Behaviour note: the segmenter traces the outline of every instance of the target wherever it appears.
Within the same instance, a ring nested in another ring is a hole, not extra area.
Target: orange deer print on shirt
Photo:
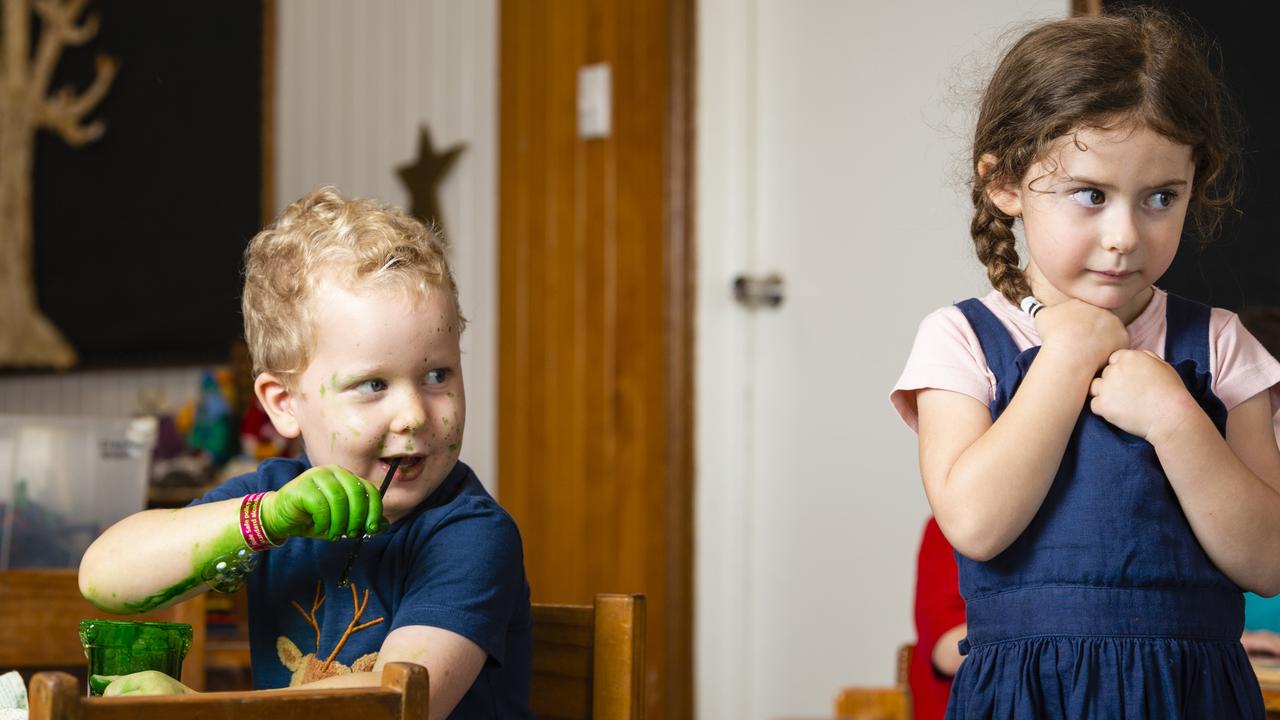
[[[368,602],[369,590],[365,589],[362,601],[358,601],[356,585],[352,583],[351,587],[353,610],[353,618],[335,647],[322,662],[319,658],[320,629],[316,617],[318,609],[326,600],[318,580],[315,595],[310,613],[306,612],[297,601],[291,601],[292,606],[305,618],[316,634],[315,652],[305,654],[286,636],[279,636],[276,643],[278,656],[285,667],[292,672],[290,688],[332,676],[372,670],[377,658],[377,651],[359,657],[350,667],[334,660],[349,638],[355,633],[385,621],[382,616],[361,624],[357,624]]]

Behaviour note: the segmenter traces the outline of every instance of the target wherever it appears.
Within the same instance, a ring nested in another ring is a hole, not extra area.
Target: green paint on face
[[[447,426],[449,423],[449,419],[445,417],[442,417],[441,420],[442,423]]]
[[[415,450],[415,444],[413,438],[409,438],[406,443],[406,452],[413,453]]]
[[[348,426],[348,428],[351,432],[357,438],[361,436],[361,434],[359,430],[351,426]]]
[[[455,393],[451,391],[447,392],[447,397],[452,398],[456,397],[455,396]]]
[[[383,451],[386,447],[385,436],[381,437],[378,443],[377,448],[379,452]]]
[[[335,446],[336,440],[336,431],[331,433],[331,439],[330,450],[333,451]]]
[[[325,395],[326,393],[326,388],[324,384],[322,382],[319,387],[319,391],[322,399]]]
[[[455,451],[459,448],[458,447],[457,443],[450,443],[447,447],[447,448],[450,452]]]

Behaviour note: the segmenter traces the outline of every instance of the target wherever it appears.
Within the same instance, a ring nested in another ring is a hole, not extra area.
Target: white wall
[[[428,124],[437,153],[459,142],[468,146],[440,188],[440,200],[453,248],[452,258],[463,311],[471,323],[462,341],[469,413],[462,456],[491,490],[496,485],[496,253],[498,0],[277,0],[276,200],[278,209],[318,186],[331,183],[350,196],[374,197],[408,208],[409,197],[395,169],[416,159],[420,124]]]
[[[699,718],[830,715],[834,695],[843,685],[891,685],[895,647],[914,638],[911,611],[916,546],[928,510],[918,478],[915,438],[888,406],[888,392],[902,367],[918,322],[929,310],[987,290],[967,236],[970,213],[962,180],[972,100],[1006,33],[1030,19],[1066,15],[1066,0],[982,0],[965,4],[909,0],[893,3],[828,0],[700,0],[698,49],[698,416],[696,669]],[[747,312],[732,302],[727,288],[737,272],[784,274],[789,297],[778,310]]]
[[[407,208],[409,198],[394,169],[417,158],[419,124],[429,124],[437,151],[460,142],[468,147],[440,188],[440,200],[454,246],[453,259],[463,309],[472,324],[462,340],[469,410],[463,457],[491,488],[496,481],[496,291],[497,0],[277,0],[275,171],[276,210],[321,184],[334,184],[350,195],[379,198]],[[196,395],[199,367],[0,377],[0,413],[127,415],[139,411],[139,395],[163,396],[163,408],[173,411]]]

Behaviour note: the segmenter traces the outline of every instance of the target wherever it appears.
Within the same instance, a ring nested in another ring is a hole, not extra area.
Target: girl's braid
[[[1020,266],[1013,229],[1013,218],[998,209],[988,195],[980,180],[974,184],[972,195],[975,212],[971,225],[971,233],[977,257],[986,268],[990,284],[1015,306],[1025,297],[1031,295],[1030,286]]]

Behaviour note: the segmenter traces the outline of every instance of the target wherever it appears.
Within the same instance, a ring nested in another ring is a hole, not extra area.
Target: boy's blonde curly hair
[[[255,235],[246,248],[242,304],[245,336],[253,364],[253,375],[271,371],[287,382],[307,368],[315,344],[310,302],[321,277],[352,285],[371,282],[420,294],[443,288],[451,295],[461,330],[466,323],[459,306],[457,288],[446,256],[447,245],[439,233],[394,206],[368,199],[348,199],[327,185],[293,202],[274,222]]]

